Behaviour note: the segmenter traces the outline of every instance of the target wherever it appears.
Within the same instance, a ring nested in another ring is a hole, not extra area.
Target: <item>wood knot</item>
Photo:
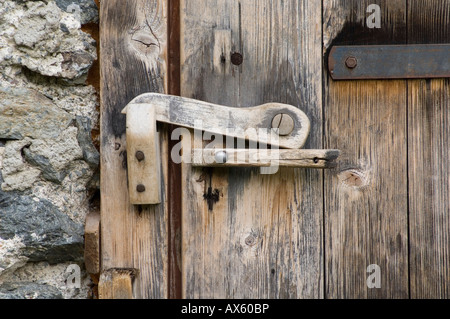
[[[361,189],[369,185],[369,179],[368,175],[364,172],[356,169],[350,169],[340,173],[338,176],[340,183],[346,187],[353,188]]]
[[[251,235],[249,235],[249,236],[245,238],[245,244],[249,246],[254,246],[257,242],[257,238],[255,236]]]

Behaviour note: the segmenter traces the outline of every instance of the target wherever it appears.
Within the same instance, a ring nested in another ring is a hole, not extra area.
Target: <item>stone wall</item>
[[[94,0],[56,0],[40,1],[0,0],[0,234],[0,298],[91,298],[93,283],[84,269],[83,259],[85,218],[98,191],[99,180],[98,176],[99,154],[93,142],[91,131],[98,126],[98,98],[94,87],[86,84],[89,70],[97,58],[96,43],[90,35],[82,31],[82,25],[98,22],[98,10]],[[70,265],[78,265],[81,269],[81,287],[75,287],[71,279],[72,271],[68,271]]]

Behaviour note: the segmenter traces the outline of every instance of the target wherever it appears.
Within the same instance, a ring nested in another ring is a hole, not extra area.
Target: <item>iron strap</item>
[[[413,78],[445,78],[450,77],[450,44],[421,44],[419,45],[374,45],[352,46],[334,46],[330,51],[328,62],[328,68],[332,79],[337,80],[368,79],[390,79]]]

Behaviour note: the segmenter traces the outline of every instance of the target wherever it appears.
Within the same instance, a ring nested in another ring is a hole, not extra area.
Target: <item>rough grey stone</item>
[[[33,72],[49,77],[55,77],[70,82],[83,84],[89,69],[97,58],[96,43],[91,36],[81,30],[80,20],[73,13],[67,13],[60,9],[55,1],[30,1],[17,5],[8,0],[0,1],[0,41],[0,66],[20,65]],[[86,0],[80,5],[75,1],[71,1],[69,5],[72,9],[76,7],[81,15],[84,15],[82,8],[85,8],[84,12],[89,12],[90,5]]]
[[[93,0],[54,0],[59,8],[69,13],[72,13],[79,16],[81,24],[85,24],[91,22],[98,23],[98,8],[96,4]]]
[[[22,153],[23,149],[30,146],[33,141],[28,137],[22,140],[7,141],[2,153],[2,166],[1,171],[3,179],[3,183],[1,185],[1,189],[5,191],[13,191],[11,190],[23,191],[31,187],[34,183],[38,181],[41,171],[37,168],[33,167],[23,159]]]
[[[26,160],[31,164],[38,167],[41,171],[41,176],[46,179],[52,182],[59,184],[63,181],[67,174],[67,171],[58,171],[51,165],[50,160],[46,157],[42,155],[32,153],[28,148],[24,148],[23,150]]]
[[[44,284],[40,284],[29,282],[21,282],[19,283],[5,283],[0,286],[0,299],[63,299],[61,292],[55,287],[48,285]]]
[[[80,50],[73,52],[62,52],[63,61],[61,65],[62,67],[62,72],[65,78],[74,79],[86,74],[87,74],[92,64],[95,59],[93,55],[85,51]]]
[[[99,164],[100,160],[100,156],[92,141],[91,132],[92,128],[91,125],[91,121],[88,117],[76,116],[76,123],[78,130],[77,139],[83,153],[83,158],[90,166],[96,168]]]
[[[0,88],[0,139],[23,139],[24,137],[39,138],[55,138],[65,129],[69,126],[73,119],[71,115],[55,106],[47,97],[33,90],[25,88]]]
[[[77,138],[78,132],[77,128],[71,126],[62,132],[58,138],[52,139],[33,140],[29,148],[30,152],[36,155],[40,155],[46,157],[55,170],[60,171],[67,169],[74,161],[83,159],[82,150],[79,145]]]
[[[46,261],[51,264],[68,261],[78,260],[82,258],[83,254],[83,225],[75,223],[66,215],[62,213],[51,203],[47,200],[33,198],[15,193],[0,192],[0,238],[7,240],[17,236],[21,238],[24,245],[21,249],[25,257],[29,258],[29,261]]]

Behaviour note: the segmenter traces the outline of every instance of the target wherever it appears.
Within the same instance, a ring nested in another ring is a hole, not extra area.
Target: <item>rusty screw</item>
[[[135,154],[136,159],[140,162],[145,159],[145,154],[141,151],[137,151]]]
[[[278,114],[273,118],[272,123],[272,128],[276,131],[278,135],[283,136],[290,134],[293,131],[294,127],[294,121],[293,119],[290,115],[286,114]]]
[[[357,65],[357,61],[356,57],[352,56],[348,56],[345,62],[345,63],[347,67],[348,68],[352,69],[356,67]]]
[[[231,54],[231,63],[234,65],[238,65],[242,64],[243,60],[243,58],[242,54],[238,53],[239,52],[235,52]]]
[[[140,184],[139,185],[138,184],[136,188],[137,192],[141,193],[144,192],[145,192],[146,189],[144,185]]]

